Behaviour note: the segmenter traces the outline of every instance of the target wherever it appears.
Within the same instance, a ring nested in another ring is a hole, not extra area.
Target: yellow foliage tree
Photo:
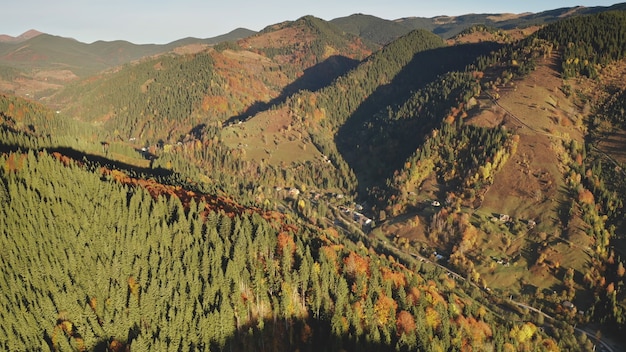
[[[384,326],[391,322],[390,319],[395,318],[396,314],[397,304],[393,299],[383,294],[382,293],[375,303],[374,309],[376,320],[379,326]]]
[[[441,323],[441,319],[438,312],[434,309],[431,307],[427,307],[425,312],[426,322],[430,327],[434,329],[438,328]]]
[[[520,343],[524,343],[532,339],[535,334],[537,330],[536,326],[530,322],[526,322],[523,326],[515,326],[511,331],[510,336],[515,339]]]
[[[550,352],[559,352],[560,350],[557,343],[552,339],[551,338],[547,338],[542,341],[542,344],[545,351]]]

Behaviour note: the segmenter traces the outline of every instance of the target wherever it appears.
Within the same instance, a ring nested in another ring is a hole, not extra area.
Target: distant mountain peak
[[[27,31],[16,37],[13,37],[9,35],[1,34],[0,35],[0,42],[15,43],[17,43],[22,42],[35,37],[44,33],[38,31],[33,29]]]
[[[32,29],[25,32],[16,38],[16,39],[21,40],[27,40],[37,36],[44,33],[38,31],[34,29]]]

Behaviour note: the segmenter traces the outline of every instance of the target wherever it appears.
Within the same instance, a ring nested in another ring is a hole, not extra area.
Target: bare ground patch
[[[209,48],[209,45],[205,44],[195,43],[197,44],[191,44],[178,47],[174,48],[173,52],[179,55],[185,55],[198,53],[205,50]]]
[[[247,38],[240,41],[240,45],[245,49],[266,48],[278,48],[303,43],[309,42],[315,39],[315,36],[308,34],[296,27],[287,27],[285,28],[279,29],[265,33],[262,35],[258,35]],[[278,24],[273,27],[279,27],[283,24]]]
[[[63,87],[61,84],[50,83],[44,80],[30,79],[19,79],[14,81],[13,82],[13,90],[15,95],[37,100],[41,98],[46,97],[50,95]]]
[[[69,82],[80,78],[70,70],[42,70],[33,75],[36,80],[50,81]]]
[[[48,97],[62,88],[66,84],[78,79],[78,77],[71,70],[42,70],[30,75],[24,75],[10,81],[4,80],[0,80],[0,92],[5,92],[30,99],[39,99]]]

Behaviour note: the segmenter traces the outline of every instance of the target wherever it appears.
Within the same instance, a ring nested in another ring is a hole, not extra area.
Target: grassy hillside
[[[498,53],[501,59],[483,67],[481,84],[486,90],[477,97],[475,108],[467,111],[468,124],[490,128],[504,128],[512,134],[513,147],[501,155],[508,161],[502,163],[494,156],[486,163],[480,161],[474,151],[474,162],[479,161],[475,175],[466,168],[454,170],[465,160],[462,147],[455,147],[454,159],[446,159],[441,153],[441,132],[431,137],[394,179],[399,190],[389,212],[396,215],[403,203],[407,206],[404,217],[411,221],[390,222],[383,231],[397,233],[423,251],[436,250],[449,256],[448,265],[476,278],[481,284],[541,305],[547,310],[567,315],[558,302],[573,301],[579,309],[590,313],[590,320],[613,321],[607,326],[622,329],[623,294],[611,280],[616,280],[616,258],[621,256],[623,239],[618,229],[623,227],[622,203],[623,185],[611,175],[622,168],[615,159],[593,152],[595,142],[588,144],[587,127],[600,124],[600,118],[589,111],[589,104],[605,105],[603,98],[591,103],[589,93],[583,93],[587,75],[595,69],[602,71],[613,68],[587,62],[571,72],[572,54],[577,47],[594,48],[586,52],[599,60],[608,57],[611,63],[621,58],[610,53],[621,51],[619,41],[600,49],[599,42],[603,43],[623,28],[623,13],[608,13],[565,20],[546,27],[516,46],[506,47]],[[452,205],[454,212],[429,205],[433,199]],[[616,86],[593,84],[596,89],[615,91]],[[454,224],[468,221],[472,226],[455,230]],[[454,190],[454,179],[462,176],[461,188]],[[610,101],[619,101],[619,95],[602,95]],[[522,65],[522,57],[532,58]],[[606,25],[614,29],[598,30]],[[549,49],[555,43],[556,52]],[[606,296],[607,290],[616,296]],[[533,67],[529,72],[522,67]]]

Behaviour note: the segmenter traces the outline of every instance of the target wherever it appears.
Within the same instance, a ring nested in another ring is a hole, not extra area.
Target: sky
[[[269,25],[310,15],[328,20],[357,13],[371,15],[390,20],[406,17],[433,17],[441,15],[453,16],[471,13],[512,13],[539,12],[563,7],[586,6],[609,6],[621,1],[583,0],[531,0],[527,1],[489,0],[438,0],[434,1],[416,0],[239,0],[57,0],[14,0],[2,6],[2,18],[0,22],[0,33],[15,37],[31,29],[54,35],[73,38],[81,42],[90,43],[99,40],[126,40],[136,44],[163,44],[187,37],[209,38],[224,34],[240,27],[258,31]]]

